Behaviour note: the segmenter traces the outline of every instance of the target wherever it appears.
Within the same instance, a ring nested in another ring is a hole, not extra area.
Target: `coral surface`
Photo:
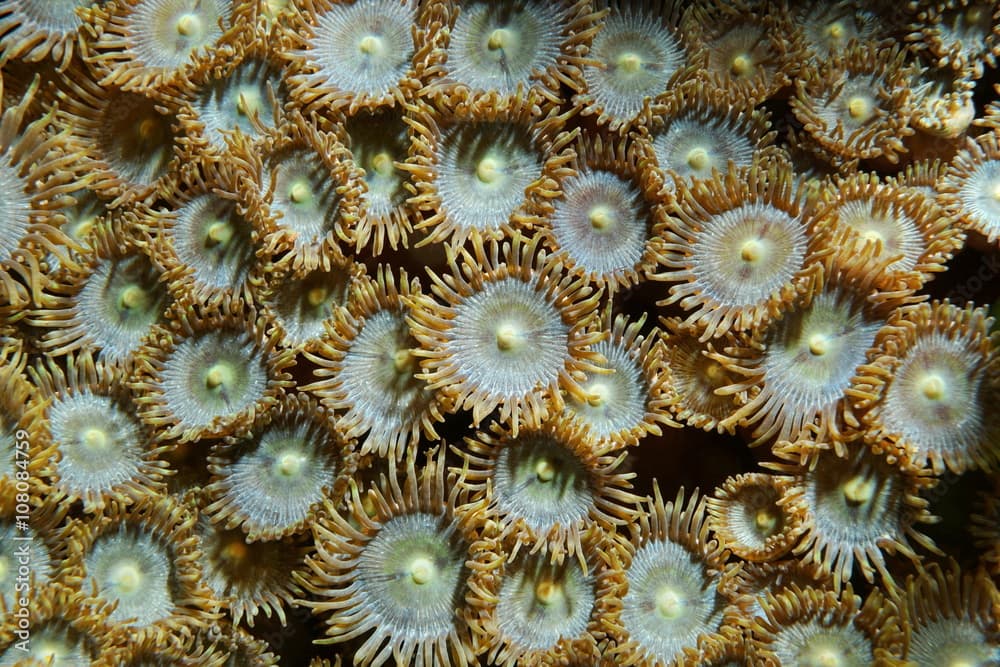
[[[0,665],[365,666],[1000,665],[1000,187],[1000,0],[0,0]]]

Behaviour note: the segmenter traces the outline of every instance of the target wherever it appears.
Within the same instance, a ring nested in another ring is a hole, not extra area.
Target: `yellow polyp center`
[[[231,240],[234,233],[232,225],[224,221],[216,221],[211,224],[206,231],[206,244],[210,246],[224,246]]]
[[[941,132],[945,137],[955,137],[961,133],[966,131],[975,118],[975,105],[971,103],[959,105],[951,105],[944,120]]]
[[[619,69],[627,74],[634,74],[640,71],[643,66],[643,60],[639,55],[632,52],[626,52],[619,55],[616,61],[616,64]]]
[[[492,184],[498,181],[502,175],[502,166],[498,160],[488,157],[480,161],[476,169],[476,175],[479,181],[486,184]]]
[[[366,516],[370,517],[374,517],[377,513],[377,507],[374,500],[370,495],[366,494],[367,495],[362,496],[362,507],[364,511]]]
[[[50,663],[54,664],[63,656],[67,653],[64,646],[50,642],[46,642],[39,645],[32,654],[44,663]]]
[[[655,601],[657,612],[664,618],[673,620],[682,616],[685,606],[683,598],[677,594],[674,590],[668,588],[664,588],[657,593]]]
[[[253,91],[241,91],[236,102],[236,107],[237,111],[240,115],[247,116],[258,113],[261,105],[261,101],[259,95]]]
[[[140,588],[142,581],[142,573],[138,565],[134,562],[128,561],[116,565],[112,570],[110,576],[111,583],[119,592],[127,595],[135,592]]]
[[[326,303],[328,296],[328,292],[326,288],[322,286],[318,286],[308,289],[305,295],[306,303],[313,308],[317,308]]]
[[[492,31],[487,40],[487,45],[490,50],[508,50],[515,41],[515,36],[509,29],[503,28],[497,28]]]
[[[827,36],[834,40],[839,40],[843,38],[845,33],[844,26],[839,22],[834,22],[829,25],[826,30]]]
[[[752,239],[745,241],[740,250],[740,257],[744,262],[751,263],[760,261],[764,253],[764,244],[758,239]]]
[[[867,477],[858,475],[845,482],[842,489],[843,495],[848,502],[854,505],[861,505],[870,501],[874,494],[876,484],[874,479]]]
[[[275,460],[275,469],[278,474],[284,477],[294,477],[299,475],[305,466],[307,459],[304,455],[298,452],[284,452]]]
[[[200,17],[196,14],[187,13],[181,15],[177,20],[175,25],[177,33],[181,36],[188,37],[198,34],[201,30],[202,22]]]
[[[736,76],[745,76],[751,72],[753,65],[751,57],[746,54],[741,54],[736,56],[732,59],[730,69],[732,74]]]
[[[808,348],[811,354],[815,356],[822,356],[826,354],[830,351],[830,338],[824,334],[813,334],[808,341]]]
[[[870,101],[866,97],[857,96],[849,99],[847,106],[848,113],[853,120],[858,121],[865,121],[871,117],[873,109]]]
[[[0,581],[6,580],[9,570],[8,558],[0,556]]]
[[[551,481],[554,479],[556,472],[556,468],[550,460],[543,458],[536,462],[535,469],[536,478],[541,482],[546,483]]]
[[[288,197],[290,201],[296,204],[301,204],[306,202],[311,198],[312,190],[309,183],[302,179],[298,179],[292,183],[288,190]]]
[[[414,357],[409,349],[399,349],[393,355],[393,365],[396,372],[400,373],[412,371],[413,361]]]
[[[835,649],[829,648],[824,648],[815,651],[810,655],[807,664],[812,667],[838,667],[843,664],[840,652]]]
[[[235,540],[228,543],[220,552],[221,559],[227,562],[234,563],[244,562],[248,554],[248,550],[247,546],[243,541]]]
[[[384,41],[379,37],[372,35],[365,35],[360,41],[358,45],[359,51],[365,55],[370,56],[378,55],[384,52]]]
[[[943,378],[936,374],[931,374],[921,379],[919,383],[919,388],[924,397],[932,401],[938,401],[945,397],[946,389],[946,384]]]
[[[588,212],[588,219],[592,227],[596,230],[604,230],[614,225],[616,218],[614,210],[610,207],[605,205],[597,205]]]
[[[73,236],[79,239],[84,237],[92,230],[96,221],[96,216],[91,216],[78,221],[72,229]]]
[[[717,362],[711,361],[704,366],[704,375],[712,386],[719,384],[724,379],[725,375],[721,365]]]
[[[704,149],[699,147],[689,151],[686,157],[686,161],[688,165],[692,170],[701,171],[708,167],[710,160],[708,152]]]
[[[121,290],[119,297],[119,305],[122,310],[129,310],[140,309],[146,305],[147,301],[147,292],[142,288],[136,285],[130,285]]]
[[[754,521],[756,528],[763,533],[772,533],[777,526],[778,518],[773,512],[768,509],[758,509],[755,514]]]
[[[425,556],[419,556],[410,563],[409,573],[413,582],[418,585],[423,585],[431,581],[434,577],[436,570],[434,563],[430,559]]]
[[[522,338],[517,327],[509,324],[502,324],[497,328],[495,336],[497,348],[502,351],[512,351],[521,346],[522,342]]]
[[[267,18],[273,19],[288,10],[288,0],[266,0],[263,4],[263,12]]]
[[[155,139],[158,133],[159,124],[156,119],[147,117],[140,121],[137,128],[137,131],[139,139],[147,142]]]
[[[598,407],[607,403],[611,394],[611,389],[606,383],[595,383],[589,387],[588,404],[594,407]]]
[[[537,583],[535,589],[535,598],[541,605],[550,605],[556,601],[561,597],[561,588],[558,583],[550,580],[544,580]]]
[[[393,173],[394,167],[392,158],[388,153],[383,151],[374,156],[371,163],[375,172],[382,176],[389,176]]]
[[[104,430],[96,427],[86,428],[81,434],[80,441],[84,447],[90,450],[102,450],[106,449],[110,443],[110,439]]]
[[[861,235],[864,241],[869,242],[875,243],[879,242],[884,243],[884,236],[876,230],[870,229],[865,231]]]
[[[232,368],[228,364],[222,363],[216,363],[210,367],[205,376],[205,384],[208,389],[216,389],[220,387],[232,384],[235,380],[235,375]]]
[[[181,14],[180,18],[177,19],[177,34],[183,37],[189,37],[197,33],[201,27],[201,20],[197,14]]]
[[[974,662],[969,660],[963,659],[959,659],[953,660],[948,663],[948,667],[977,667],[980,663],[977,661]]]
[[[991,193],[992,196],[995,201],[1000,202],[1000,180],[993,185]]]

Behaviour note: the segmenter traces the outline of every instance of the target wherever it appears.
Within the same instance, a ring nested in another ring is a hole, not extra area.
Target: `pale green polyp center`
[[[274,465],[275,472],[281,477],[290,478],[299,476],[305,467],[307,462],[307,457],[299,452],[292,451],[280,454],[276,459]]]
[[[497,28],[491,32],[487,40],[487,46],[490,51],[509,51],[517,46],[518,39],[516,33],[507,28]]]
[[[747,54],[739,54],[732,58],[730,69],[732,74],[738,77],[747,76],[752,71],[753,65],[752,58]]]
[[[596,382],[589,386],[588,404],[593,407],[599,407],[606,404],[611,397],[611,388],[608,384],[601,382]]]
[[[6,581],[9,571],[9,567],[8,558],[4,556],[0,556],[0,581]]]
[[[704,376],[712,386],[716,386],[721,382],[725,380],[725,374],[721,364],[710,359],[705,365],[703,369]]]
[[[372,159],[371,164],[374,172],[381,176],[386,177],[391,176],[394,171],[394,167],[392,158],[387,152],[383,151],[376,154]]]
[[[848,101],[847,108],[849,116],[856,122],[862,123],[870,119],[873,115],[874,108],[871,102],[867,97],[861,96],[855,96]]]
[[[756,511],[754,519],[754,524],[759,531],[765,534],[770,534],[774,532],[778,522],[778,518],[774,513],[767,509],[762,508]]]
[[[148,292],[138,285],[128,285],[119,292],[118,304],[120,309],[124,311],[142,310],[148,306]]]
[[[289,3],[288,0],[264,0],[262,9],[264,14],[269,20],[273,20],[277,18],[282,14],[288,11],[289,7]]]
[[[1000,202],[1000,180],[999,180],[993,184],[991,190],[990,194],[996,202]]]
[[[689,151],[686,157],[686,161],[689,167],[695,171],[704,171],[709,165],[710,158],[708,153],[704,148],[696,147]]]
[[[33,656],[40,660],[44,664],[58,664],[59,660],[71,652],[66,647],[54,642],[42,642],[33,653]]]
[[[435,576],[436,572],[436,568],[432,560],[424,555],[415,557],[410,563],[409,568],[409,573],[412,581],[418,585],[423,585],[429,583]]]
[[[414,369],[414,357],[410,349],[400,349],[395,351],[392,357],[393,365],[394,370],[398,373],[404,373],[408,375],[412,373]]]
[[[810,665],[814,665],[816,667],[837,667],[842,664],[841,657],[837,651],[830,649],[824,649],[826,650],[816,652],[813,656]]]
[[[945,397],[947,388],[945,380],[939,375],[935,373],[926,376],[921,379],[918,386],[925,398],[932,401],[939,401]]]
[[[827,638],[815,638],[812,642],[805,647],[800,656],[802,660],[803,667],[837,667],[846,664],[842,650]]]
[[[138,564],[133,561],[124,561],[115,565],[110,572],[109,581],[119,594],[128,595],[134,594],[140,587],[142,583],[142,573]]]
[[[503,177],[503,165],[501,161],[494,157],[486,157],[479,162],[476,168],[476,176],[479,181],[484,184],[491,185],[496,183]]]
[[[366,35],[358,42],[358,48],[360,52],[366,56],[373,57],[384,55],[386,51],[384,39],[375,35]]]
[[[97,220],[96,216],[89,216],[76,221],[71,228],[71,235],[76,239],[82,239],[92,230]]]
[[[220,552],[220,557],[225,561],[235,566],[245,561],[249,552],[246,544],[241,539],[234,539],[225,546]]]
[[[616,65],[619,70],[630,75],[635,74],[642,70],[644,64],[640,55],[632,52],[624,52],[617,57],[616,61]]]
[[[862,238],[867,242],[880,242],[884,243],[885,239],[881,233],[874,229],[868,229],[862,233]]]
[[[86,429],[80,434],[79,441],[85,449],[95,452],[106,451],[111,443],[111,440],[106,432],[102,429],[95,427],[91,427]]]
[[[588,213],[588,220],[594,230],[602,231],[614,226],[616,219],[615,211],[610,207],[606,205],[596,205]]]
[[[685,608],[685,599],[675,591],[667,586],[659,590],[656,595],[655,601],[657,613],[664,618],[670,620],[675,620],[683,615]]]
[[[175,26],[178,35],[182,37],[191,37],[199,35],[203,32],[203,22],[201,18],[198,14],[190,13],[184,13],[178,17]]]
[[[556,468],[550,460],[546,458],[541,458],[536,463],[534,469],[535,474],[538,481],[544,483],[551,482],[554,478],[556,474]]]
[[[544,606],[548,606],[562,598],[562,587],[556,582],[547,579],[539,582],[535,588],[535,599]]]
[[[765,252],[765,245],[758,239],[748,239],[742,246],[740,252],[740,256],[743,261],[749,263],[755,263],[761,260]]]
[[[217,362],[210,367],[205,374],[205,386],[210,390],[218,390],[233,385],[236,379],[235,369],[229,364],[224,362]]]
[[[262,101],[258,90],[248,88],[239,92],[236,103],[236,109],[239,114],[243,116],[248,117],[254,114],[258,114],[262,105]]]
[[[830,338],[826,334],[818,333],[809,337],[808,344],[808,349],[813,356],[823,356],[829,353],[831,346]]]
[[[205,240],[206,246],[211,247],[218,246],[225,247],[232,238],[234,234],[234,230],[232,225],[225,221],[215,221],[206,229]]]
[[[524,344],[523,336],[519,328],[508,322],[497,327],[495,335],[496,343],[498,349],[505,352],[511,352],[516,351],[521,348]]]
[[[313,194],[311,185],[305,178],[299,178],[292,181],[288,189],[288,199],[294,204],[303,205],[307,204],[311,201]]]
[[[160,133],[160,123],[154,118],[150,117],[146,117],[139,122],[136,130],[139,141],[144,144],[149,144],[156,143]]]
[[[312,308],[317,308],[325,304],[329,296],[328,291],[324,286],[317,286],[307,290],[305,295],[306,303]]]
[[[876,485],[875,480],[863,475],[857,475],[846,481],[842,488],[842,493],[849,504],[856,506],[866,504],[871,501],[874,495]]]

